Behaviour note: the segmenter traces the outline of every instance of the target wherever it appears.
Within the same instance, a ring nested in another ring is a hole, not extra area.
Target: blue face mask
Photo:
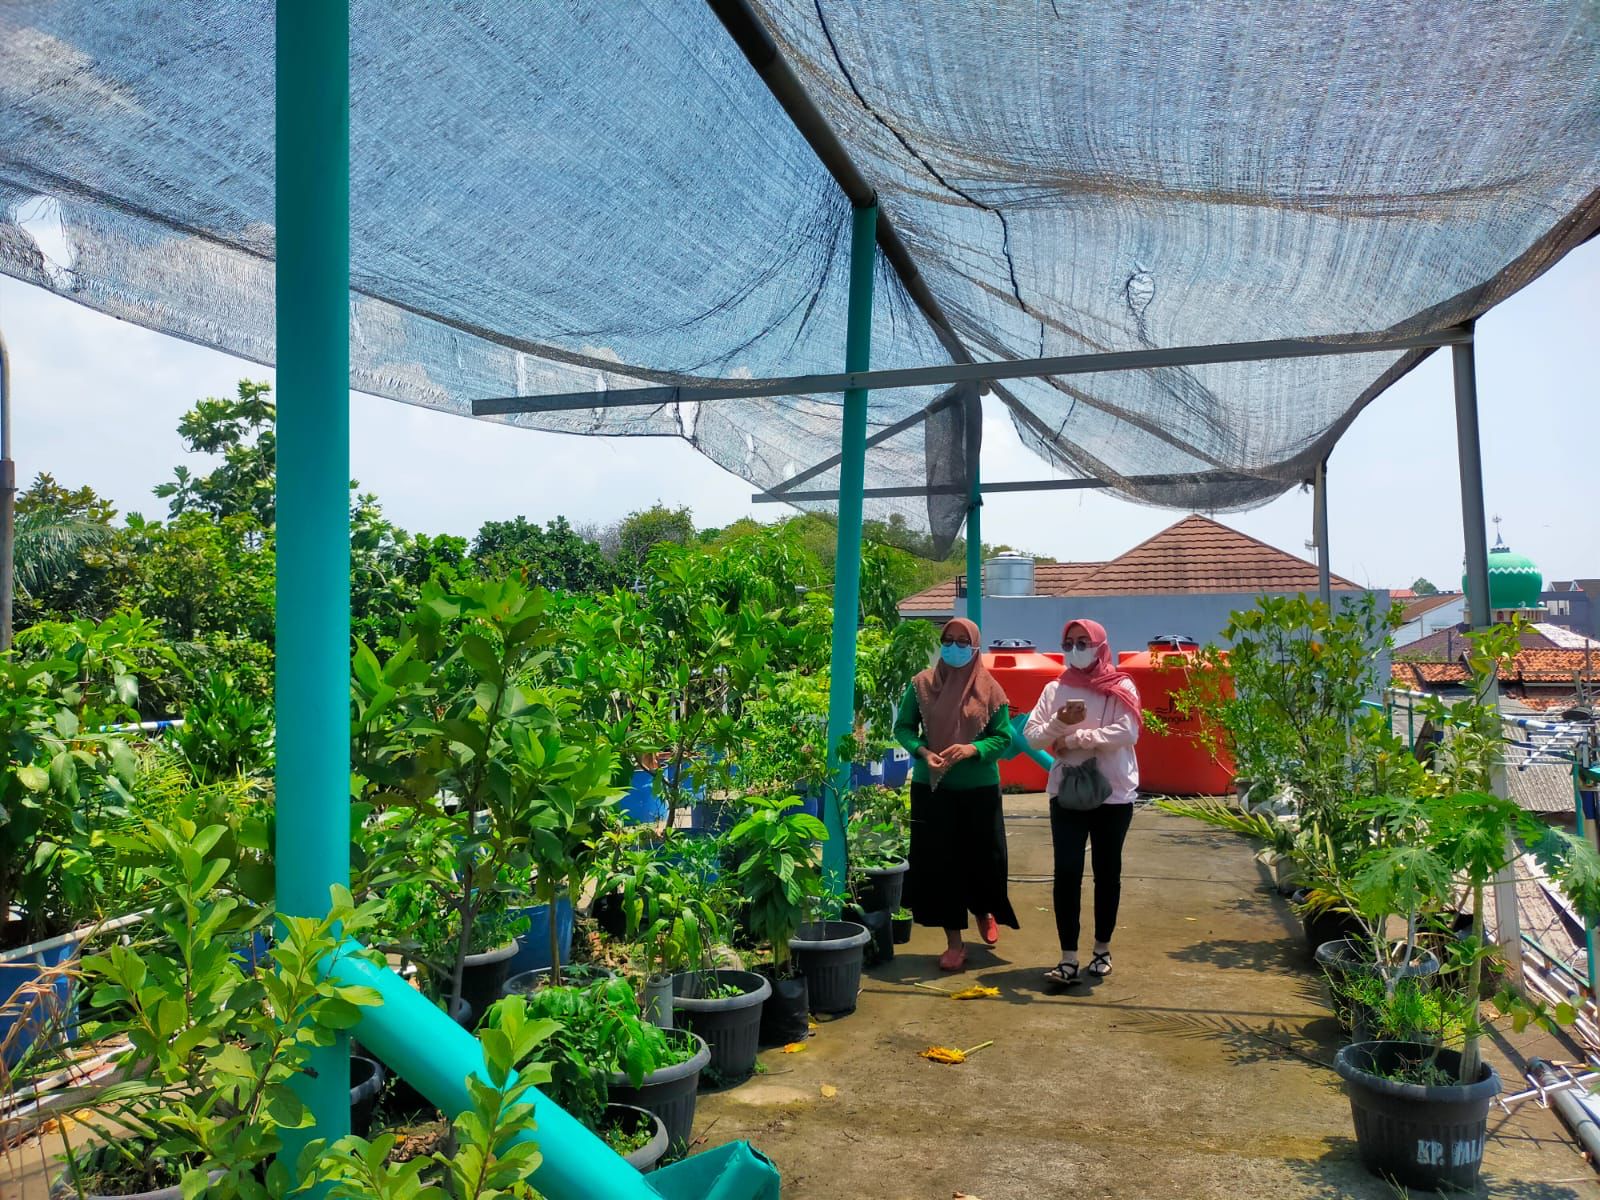
[[[959,669],[965,667],[973,660],[974,650],[970,645],[945,644],[941,646],[940,655],[943,662],[951,667]]]

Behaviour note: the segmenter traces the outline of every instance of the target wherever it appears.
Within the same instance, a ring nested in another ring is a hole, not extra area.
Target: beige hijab
[[[925,740],[929,749],[936,753],[953,745],[970,743],[980,737],[998,710],[1009,702],[1002,687],[982,664],[981,635],[975,623],[963,618],[956,618],[944,625],[943,634],[959,629],[966,632],[975,652],[971,661],[964,668],[954,668],[941,661],[914,677],[913,683],[919,704]],[[943,772],[933,772],[931,777],[936,781]]]

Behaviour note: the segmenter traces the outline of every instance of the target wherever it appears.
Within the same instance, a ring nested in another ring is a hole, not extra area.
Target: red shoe
[[[939,957],[938,964],[941,970],[948,971],[958,971],[964,969],[966,962],[966,952],[964,947],[951,948]]]
[[[997,946],[1000,937],[998,922],[992,914],[985,914],[977,918],[977,926],[981,936],[986,945],[992,948]]]

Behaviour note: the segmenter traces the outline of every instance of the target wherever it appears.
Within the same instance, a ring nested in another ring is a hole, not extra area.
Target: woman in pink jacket
[[[1080,982],[1079,951],[1081,898],[1086,843],[1091,851],[1094,876],[1094,944],[1087,973],[1100,978],[1112,973],[1111,945],[1120,899],[1122,847],[1131,821],[1139,781],[1134,746],[1142,727],[1142,706],[1133,678],[1113,666],[1105,629],[1093,621],[1077,620],[1067,623],[1062,636],[1066,667],[1059,679],[1046,686],[1025,727],[1025,738],[1036,748],[1049,750],[1056,760],[1047,785],[1055,866],[1053,899],[1060,946],[1060,964],[1045,973],[1048,982],[1065,986]]]

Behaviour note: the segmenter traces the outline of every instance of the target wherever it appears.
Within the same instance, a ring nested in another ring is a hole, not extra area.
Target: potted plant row
[[[1292,821],[1260,810],[1246,813],[1222,803],[1177,802],[1163,806],[1254,837],[1275,854],[1291,857],[1308,884],[1299,901],[1310,945],[1329,978],[1337,1011],[1355,1038],[1334,1059],[1349,1094],[1359,1154],[1370,1171],[1403,1186],[1432,1190],[1476,1188],[1484,1149],[1488,1110],[1501,1082],[1480,1051],[1487,1027],[1482,1005],[1498,950],[1485,937],[1484,892],[1527,849],[1581,913],[1600,916],[1600,856],[1586,843],[1527,814],[1491,787],[1504,740],[1492,690],[1499,670],[1519,648],[1516,625],[1494,627],[1468,637],[1471,686],[1462,698],[1424,701],[1425,717],[1442,735],[1424,762],[1399,740],[1385,715],[1362,704],[1377,688],[1375,665],[1397,618],[1369,601],[1335,610],[1304,598],[1267,599],[1229,624],[1231,689],[1212,682],[1188,700],[1206,705],[1259,788],[1266,780],[1293,797]],[[1570,1018],[1508,988],[1495,996],[1496,1012],[1519,1023]]]

